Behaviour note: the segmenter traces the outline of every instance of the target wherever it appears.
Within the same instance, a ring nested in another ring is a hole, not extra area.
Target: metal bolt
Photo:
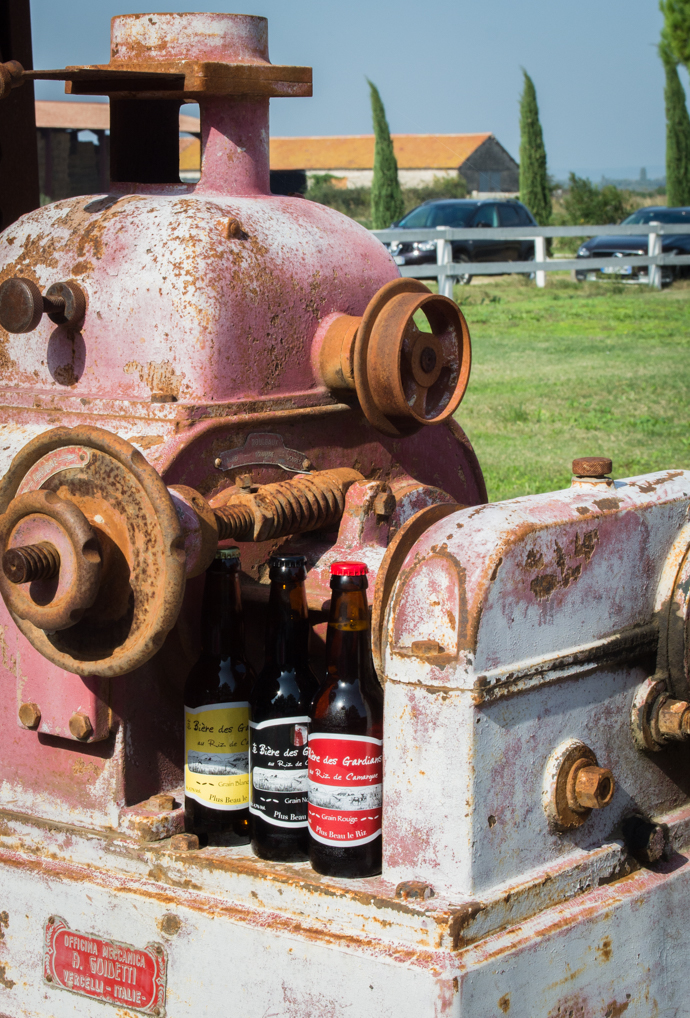
[[[374,503],[374,511],[377,516],[388,516],[393,513],[396,507],[396,503],[395,496],[389,491],[381,491],[376,497]]]
[[[603,457],[583,457],[572,460],[572,471],[574,475],[584,477],[594,477],[603,478],[612,473],[612,463],[611,459]]]
[[[86,741],[93,733],[93,726],[89,716],[82,712],[75,712],[71,717],[69,721],[69,729],[72,735],[77,739],[81,741]]]
[[[246,473],[238,474],[235,479],[236,486],[245,491],[250,491],[252,487],[252,475],[250,471]]]
[[[170,849],[173,851],[189,851],[199,849],[199,839],[197,835],[189,833],[175,834],[170,840]]]
[[[242,225],[239,219],[235,217],[231,217],[227,220],[226,235],[227,239],[245,239],[246,235],[242,227]]]
[[[662,826],[639,816],[633,816],[625,819],[621,826],[624,840],[629,852],[640,862],[647,865],[658,862],[664,853],[668,839],[668,831]]]
[[[33,702],[26,702],[21,705],[18,712],[19,719],[22,725],[28,729],[33,729],[39,726],[41,718],[41,711],[38,705]]]
[[[11,548],[4,553],[2,560],[2,569],[6,576],[12,583],[17,584],[49,579],[57,575],[60,568],[60,555],[56,548],[49,541],[43,541],[35,544]]]
[[[666,699],[660,707],[657,716],[657,723],[659,734],[667,739],[682,741],[688,738],[690,731],[690,703],[680,700]]]
[[[86,304],[84,294],[76,283],[58,283],[51,285],[44,297],[38,287],[32,280],[20,277],[6,279],[0,286],[0,325],[9,332],[17,334],[31,332],[37,327],[45,312],[55,324],[76,327],[83,320]]]
[[[145,804],[146,808],[155,811],[162,812],[166,812],[174,810],[175,806],[174,798],[171,794],[161,793],[150,797]]]
[[[405,881],[397,885],[395,891],[395,897],[403,900],[414,899],[419,899],[426,900],[436,895],[433,886],[420,881]]]
[[[585,766],[578,769],[575,777],[574,792],[578,807],[582,809],[597,809],[602,808],[609,804],[613,796],[615,788],[615,782],[610,770],[596,766]]]

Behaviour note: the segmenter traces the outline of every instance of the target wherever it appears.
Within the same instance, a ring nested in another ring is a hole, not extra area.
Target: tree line
[[[425,188],[401,189],[397,163],[383,102],[375,84],[367,79],[370,93],[375,149],[372,187],[343,190],[326,174],[311,180],[308,196],[337,208],[354,218],[369,220],[373,229],[385,229],[422,201],[437,197],[464,197],[467,188],[461,177],[456,180],[438,180]],[[667,205],[672,206],[690,206],[690,123],[684,89],[677,71],[681,63],[690,72],[690,0],[658,0],[664,23],[658,49],[665,73],[666,159]],[[521,201],[529,208],[540,226],[554,222],[552,194],[554,185],[548,174],[546,153],[535,86],[527,71],[523,69],[523,86],[520,102],[519,188]],[[561,217],[573,224],[618,222],[630,212],[625,194],[612,184],[599,186],[571,172],[563,200]]]

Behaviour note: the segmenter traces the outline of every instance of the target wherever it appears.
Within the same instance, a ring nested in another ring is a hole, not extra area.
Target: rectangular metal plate
[[[45,923],[44,958],[43,974],[45,983],[52,987],[66,990],[94,999],[161,1017],[165,1015],[166,975],[166,954],[161,944],[149,944],[142,950],[127,944],[72,930],[61,917],[51,916]]]

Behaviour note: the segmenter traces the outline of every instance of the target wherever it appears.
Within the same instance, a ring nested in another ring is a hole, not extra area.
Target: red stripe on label
[[[311,735],[309,742],[309,779],[319,784],[324,785],[361,787],[382,782],[382,747],[373,740],[361,740],[333,739],[328,736]]]

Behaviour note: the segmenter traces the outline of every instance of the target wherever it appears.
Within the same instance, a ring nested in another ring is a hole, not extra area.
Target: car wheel
[[[470,273],[465,273],[456,277],[456,282],[460,285],[469,285],[473,277]],[[457,259],[457,263],[467,263],[469,260],[466,255],[460,255]]]

